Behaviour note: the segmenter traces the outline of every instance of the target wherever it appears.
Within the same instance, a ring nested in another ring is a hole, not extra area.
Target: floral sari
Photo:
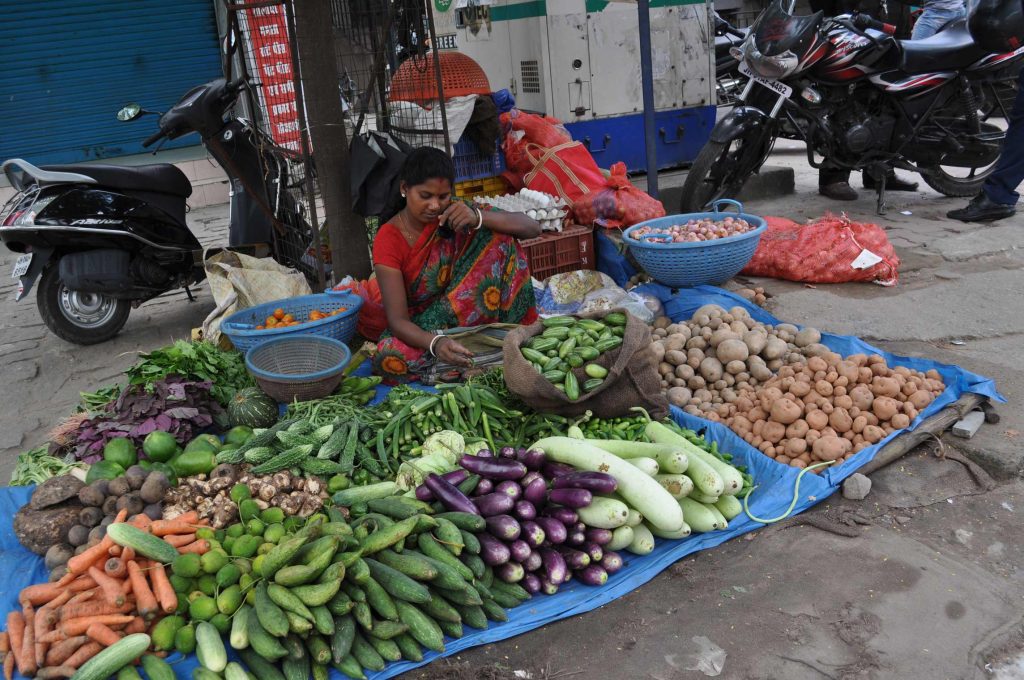
[[[434,224],[426,226],[402,266],[410,317],[417,326],[429,331],[494,323],[531,323],[536,320],[535,301],[528,264],[522,249],[514,238],[485,229],[453,233]],[[411,347],[385,330],[374,363],[374,370],[391,383],[411,381],[431,357],[423,349]]]

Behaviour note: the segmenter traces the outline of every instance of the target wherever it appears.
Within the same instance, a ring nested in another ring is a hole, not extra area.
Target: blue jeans
[[[951,23],[955,21],[966,17],[966,7],[962,6],[956,9],[951,9],[934,7],[926,2],[922,13],[915,23],[911,36],[911,40],[920,40],[934,35]]]
[[[1016,205],[1020,197],[1016,190],[1024,180],[1024,69],[1018,77],[1018,92],[1010,114],[1009,123],[999,160],[993,172],[987,179],[983,187],[985,193],[992,202],[1008,205]]]

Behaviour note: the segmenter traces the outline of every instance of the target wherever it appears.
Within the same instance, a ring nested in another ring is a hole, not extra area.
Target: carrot
[[[116,579],[124,579],[127,574],[127,569],[125,563],[118,557],[112,557],[105,562],[103,571],[109,576]]]
[[[196,524],[200,522],[198,511],[192,510],[176,516],[173,521],[181,522],[191,524]]]
[[[59,620],[59,615],[58,611],[71,599],[72,595],[71,591],[65,590],[62,594],[39,609],[36,614],[37,620],[37,629],[44,627],[48,628]],[[42,620],[42,624],[39,624],[40,620]]]
[[[164,536],[163,540],[176,548],[187,545],[195,541],[196,537],[195,533],[189,533],[187,534],[175,534]]]
[[[195,527],[194,522],[189,522],[183,521],[179,518],[172,520],[158,520],[153,522],[151,526],[151,530],[154,535],[163,537],[164,536],[174,534],[180,534],[195,533]]]
[[[52,645],[46,656],[45,663],[46,666],[57,666],[61,665],[80,647],[89,641],[88,636],[82,635],[69,638],[61,642]]]
[[[177,610],[178,606],[178,599],[173,587],[170,583],[165,569],[163,565],[155,562],[153,566],[150,570],[150,579],[153,585],[153,591],[164,613],[171,614]]]
[[[108,549],[108,556],[115,557],[120,556],[122,551],[122,547],[116,544]]]
[[[193,553],[202,555],[210,550],[210,544],[208,540],[204,539],[200,539],[188,544],[177,548],[179,553],[184,554]]]
[[[76,668],[66,665],[54,666],[41,669],[35,676],[37,680],[56,680],[62,678],[71,678],[76,672]]]
[[[4,676],[5,680],[13,680],[15,661],[14,653],[7,653],[4,658]]]
[[[130,519],[129,524],[144,530],[149,530],[152,524],[153,520],[143,513],[139,513]]]
[[[0,654],[7,654],[10,650],[10,642],[8,634],[5,630],[4,632],[0,632]]]
[[[66,667],[77,668],[90,659],[103,649],[103,646],[93,641],[85,644],[78,649],[72,656],[68,658],[64,665]]]
[[[137,604],[137,611],[145,617],[149,618],[156,613],[158,604],[156,596],[146,581],[146,577],[138,563],[134,561],[127,562],[127,570],[131,581]]]
[[[122,614],[129,613],[135,606],[127,602],[119,607],[110,604],[102,600],[91,601],[65,605],[61,610],[60,617],[62,621],[75,618],[111,614]]]
[[[60,595],[64,588],[56,582],[51,582],[28,586],[22,590],[19,596],[19,603],[23,605],[28,604],[36,606],[46,603]]]
[[[121,582],[109,576],[94,566],[89,568],[89,575],[95,580],[102,590],[105,598],[109,603],[118,606],[122,605],[125,601],[125,596],[123,592]]]
[[[133,548],[129,547],[124,547],[120,556],[125,563],[136,558],[136,554]]]
[[[129,623],[134,617],[130,615],[114,614],[107,614],[105,615],[99,615],[82,617],[78,617],[64,621],[60,626],[60,630],[66,637],[70,637],[86,633],[88,627],[94,623],[101,623],[108,626],[121,625]]]
[[[34,627],[35,613],[33,606],[30,604],[26,604],[23,609],[23,616],[25,624],[22,645],[22,657],[24,661],[25,667],[23,675],[29,676],[33,675],[38,668],[36,660],[36,653]]]
[[[121,639],[121,636],[106,625],[99,623],[92,623],[86,631],[86,635],[90,638],[103,645],[109,647]]]
[[[113,540],[109,535],[105,535],[103,539],[99,543],[68,560],[67,566],[69,573],[82,574],[100,558],[107,555],[109,548],[114,544]]]
[[[90,576],[84,575],[66,586],[71,591],[76,593],[79,592],[92,590],[97,587],[96,583]]]
[[[11,654],[15,657],[19,672],[23,674],[24,662],[22,658],[22,654],[25,626],[25,621],[20,611],[10,611],[7,616],[7,630],[9,637],[11,650]]]
[[[147,628],[145,621],[141,616],[135,616],[132,621],[125,626],[124,630],[125,634],[141,633],[146,632]]]

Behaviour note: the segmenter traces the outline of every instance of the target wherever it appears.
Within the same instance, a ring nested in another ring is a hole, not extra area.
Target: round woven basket
[[[351,352],[344,343],[331,338],[314,335],[300,335],[269,340],[249,350],[245,359],[247,368],[263,391],[279,402],[286,403],[319,399],[330,395],[343,380],[343,372],[351,359]]]
[[[439,100],[439,94],[435,74],[433,53],[429,53],[423,57],[407,59],[399,66],[392,80],[388,97],[389,101],[411,101],[422,105]],[[489,81],[484,71],[478,63],[470,57],[459,52],[446,52],[439,52],[439,60],[445,99],[473,94],[486,95],[491,93]]]

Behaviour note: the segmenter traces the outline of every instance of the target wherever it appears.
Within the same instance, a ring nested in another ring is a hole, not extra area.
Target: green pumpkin
[[[231,400],[227,407],[228,418],[232,426],[246,426],[252,428],[268,428],[278,421],[279,409],[277,402],[257,387],[250,387],[239,390]]]

